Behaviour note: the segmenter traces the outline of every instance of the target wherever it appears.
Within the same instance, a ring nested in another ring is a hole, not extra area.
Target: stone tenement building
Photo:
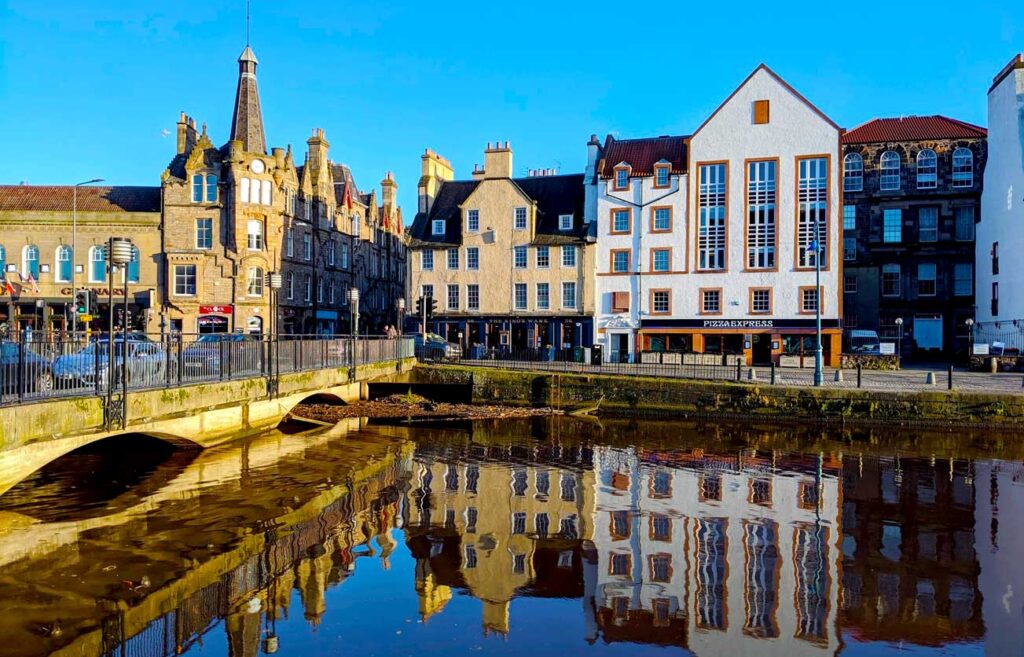
[[[902,319],[902,349],[906,354],[952,354],[968,349],[967,319],[974,317],[975,224],[981,219],[979,209],[987,152],[986,129],[942,116],[874,119],[846,132],[842,137],[844,158],[843,253],[844,328],[876,330],[885,341],[896,341],[900,334],[897,318]]]
[[[557,349],[591,344],[593,303],[593,253],[589,222],[584,218],[585,175],[536,175],[513,179],[513,153],[507,142],[487,146],[483,170],[476,168],[471,180],[454,181],[450,162],[429,150],[422,157],[422,176],[419,183],[419,210],[411,230],[410,249],[416,253],[411,269],[411,297],[432,297],[438,303],[438,313],[430,323],[429,329],[466,348],[477,345],[521,349],[551,346]]]
[[[163,299],[171,329],[190,332],[266,331],[272,313],[268,274],[280,271],[284,280],[278,298],[283,333],[332,333],[350,330],[349,289],[360,289],[361,330],[378,331],[386,323],[397,323],[396,300],[403,295],[405,266],[401,213],[395,202],[396,185],[389,173],[382,182],[380,206],[375,193],[360,193],[348,168],[329,161],[329,145],[322,129],[315,129],[308,140],[304,166],[296,166],[290,147],[267,149],[256,79],[257,59],[248,46],[239,58],[239,78],[229,142],[218,149],[203,128],[199,133],[194,120],[182,114],[177,128],[177,153],[162,178],[167,268],[166,294]]]

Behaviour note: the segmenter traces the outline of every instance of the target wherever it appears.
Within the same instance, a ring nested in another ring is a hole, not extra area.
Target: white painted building
[[[976,316],[975,343],[1002,341],[1008,346],[1024,348],[1024,266],[1024,261],[1018,256],[1024,249],[1024,109],[1024,55],[1018,54],[995,77],[988,94],[988,159],[985,170],[980,221],[976,233]]]

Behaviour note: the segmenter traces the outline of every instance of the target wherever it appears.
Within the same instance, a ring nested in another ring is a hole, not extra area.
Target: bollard
[[[758,380],[757,376],[756,371],[752,366],[748,371],[748,380],[751,381],[756,381]]]
[[[776,380],[776,365],[774,362],[771,364],[770,375],[771,384],[775,386]]]
[[[857,388],[862,388],[862,364],[858,362],[857,367]]]
[[[948,385],[947,390],[953,390],[953,365],[950,365],[948,369]]]
[[[840,383],[844,381],[843,373],[841,369],[836,369],[835,371],[834,378],[834,382]]]
[[[934,386],[936,383],[936,378],[934,372],[929,371],[926,376],[926,382],[925,380],[926,385],[930,385]]]
[[[742,373],[742,369],[741,360],[737,357],[736,366],[736,380],[738,383],[741,379]]]

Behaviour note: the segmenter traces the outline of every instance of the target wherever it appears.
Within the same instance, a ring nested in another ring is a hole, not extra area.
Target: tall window
[[[935,151],[930,149],[924,149],[917,154],[917,185],[918,189],[933,189],[937,187],[937,157]]]
[[[752,269],[770,269],[776,266],[775,242],[776,238],[776,161],[760,161],[748,163],[747,218],[747,268]]]
[[[248,230],[248,249],[257,251],[263,249],[263,224],[261,220],[252,219],[247,222]]]
[[[863,159],[861,155],[857,153],[850,153],[845,156],[844,161],[844,191],[849,192],[858,192],[863,190]]]
[[[958,207],[955,210],[955,239],[958,241],[973,241],[975,238],[975,208],[972,206]]]
[[[902,211],[899,209],[885,209],[883,212],[883,242],[890,243],[898,243],[902,241]]]
[[[89,253],[89,278],[90,282],[94,282],[101,283],[106,282],[106,269],[105,248],[101,246],[95,246],[90,248]]]
[[[196,293],[196,265],[175,265],[174,270],[174,293],[178,296],[194,296]]]
[[[525,230],[527,227],[527,207],[516,207],[514,210],[514,230]]]
[[[421,251],[421,269],[424,271],[432,271],[434,267],[434,254],[433,250],[428,249]]]
[[[56,261],[55,280],[59,282],[67,282],[71,281],[73,272],[72,265],[72,251],[70,246],[62,245],[56,250]]]
[[[823,259],[822,266],[828,267],[828,246],[827,242],[828,226],[828,164],[826,158],[810,158],[799,160],[799,179],[798,183],[799,207],[797,233],[799,266],[807,268],[814,267],[818,256],[822,254]]]
[[[6,280],[6,250],[4,246],[0,244],[0,280]]]
[[[467,270],[479,270],[479,247],[467,247]]]
[[[312,259],[312,237],[310,233],[303,233],[302,237],[303,245],[303,256],[304,260],[309,261]]]
[[[525,269],[527,266],[527,246],[515,246],[513,250],[513,260],[514,268],[519,269]]]
[[[576,291],[576,282],[562,282],[562,309],[575,309],[577,306]]]
[[[893,151],[887,151],[880,156],[880,181],[879,183],[881,191],[898,191],[901,186],[901,159],[899,154]]]
[[[328,281],[328,301],[330,304],[334,304],[336,299],[335,290],[335,281],[332,279]]]
[[[550,251],[548,245],[536,246],[536,267],[545,269],[550,266]]]
[[[447,310],[458,310],[460,307],[460,295],[459,297],[460,287],[456,284],[449,284],[447,287]]]
[[[479,285],[477,284],[469,284],[467,287],[467,310],[479,310],[480,306]]]
[[[258,267],[251,267],[248,271],[248,286],[247,295],[253,297],[259,297],[263,296],[263,284],[264,278],[262,269]]]
[[[28,245],[23,248],[23,253],[22,276],[26,277],[30,275],[38,281],[39,275],[39,264],[40,254],[37,245]]]
[[[671,207],[658,207],[652,209],[651,228],[651,232],[668,232],[671,230],[672,218],[672,211]]]
[[[294,257],[294,232],[292,227],[287,227],[285,233],[286,255],[288,257]]]
[[[698,222],[698,270],[724,270],[726,266],[725,260],[726,242],[726,202],[727,188],[725,164],[700,165],[699,171]]]
[[[919,236],[919,242],[936,242],[938,239],[938,208],[933,207],[919,208],[918,220]]]
[[[307,303],[311,300],[312,296],[312,278],[310,274],[306,274],[304,278],[304,299]]]
[[[249,191],[249,202],[252,204],[260,204],[260,180],[256,179],[252,179],[250,182]]]
[[[294,299],[295,287],[295,276],[294,272],[289,272],[288,276],[287,295],[287,299],[292,300]]]
[[[467,232],[479,232],[479,209],[467,210]]]
[[[268,180],[262,180],[260,187],[261,192],[260,195],[260,202],[264,205],[272,205],[272,183]]]
[[[329,238],[325,246],[325,250],[327,258],[327,265],[334,267],[336,260],[336,255],[335,242],[334,238]]]
[[[936,292],[936,284],[937,268],[935,263],[918,263],[918,296],[935,296]]]
[[[527,310],[527,283],[516,283],[514,286],[514,308],[517,310]]]
[[[881,282],[881,294],[885,297],[899,297],[901,294],[901,269],[899,264],[891,263],[882,265]]]
[[[204,176],[201,174],[194,174],[192,177],[192,201],[196,203],[202,202],[204,197]]]
[[[562,267],[576,267],[577,257],[576,247],[572,245],[561,246],[562,260]]]
[[[778,547],[778,537],[777,524],[769,519],[743,523],[746,560],[745,558],[744,596],[746,616],[744,624],[744,632],[752,636],[763,638],[778,637],[779,631],[776,616],[779,599],[778,571],[781,564],[781,557]]]
[[[696,623],[698,627],[709,629],[725,629],[727,562],[727,520],[723,518],[700,518],[695,521],[695,576]]]
[[[458,270],[460,265],[459,248],[449,248],[447,251],[447,268],[450,270]]]
[[[971,150],[964,147],[960,147],[955,150],[953,154],[952,179],[952,186],[955,188],[967,188],[973,186],[973,154]]]
[[[200,218],[196,220],[196,249],[211,249],[213,245],[213,218]]]
[[[217,201],[218,192],[217,185],[217,176],[212,174],[207,174],[205,177],[205,198],[208,203],[213,203]]]
[[[347,244],[342,243],[340,246],[339,265],[342,269],[348,269],[349,267],[350,254],[349,247]],[[404,267],[399,269],[399,273],[404,273]]]
[[[357,237],[360,236],[360,225],[361,217],[359,212],[353,213],[351,218],[352,222],[352,235]],[[445,235],[445,221],[439,221],[435,220],[433,223],[433,230],[435,235]]]
[[[611,233],[630,233],[630,217],[631,211],[627,209],[618,209],[612,211],[612,220]]]
[[[973,266],[968,263],[956,263],[954,266],[954,296],[970,296],[973,292]]]
[[[843,205],[843,230],[856,230],[856,205]]]
[[[536,305],[538,310],[546,310],[550,309],[550,285],[547,283],[537,283],[536,288]]]
[[[667,248],[652,249],[652,258],[651,267],[653,272],[666,272],[670,271],[671,250]]]

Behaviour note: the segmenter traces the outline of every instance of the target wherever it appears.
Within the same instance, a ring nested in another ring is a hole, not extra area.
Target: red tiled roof
[[[160,187],[127,186],[105,187],[79,186],[77,196],[77,209],[84,212],[160,212]],[[0,185],[0,211],[38,211],[71,212],[74,204],[74,186]]]
[[[623,140],[616,140],[609,135],[604,146],[603,161],[600,174],[603,178],[611,178],[616,165],[626,161],[631,167],[631,175],[636,176],[652,175],[654,164],[663,160],[668,161],[672,166],[671,173],[685,173],[687,164],[686,145],[688,137],[682,136],[663,136],[659,137]]]
[[[988,132],[985,128],[936,114],[935,116],[911,116],[899,118],[887,118],[873,119],[844,133],[841,142],[845,144],[912,141],[930,139],[964,139],[985,138]]]

